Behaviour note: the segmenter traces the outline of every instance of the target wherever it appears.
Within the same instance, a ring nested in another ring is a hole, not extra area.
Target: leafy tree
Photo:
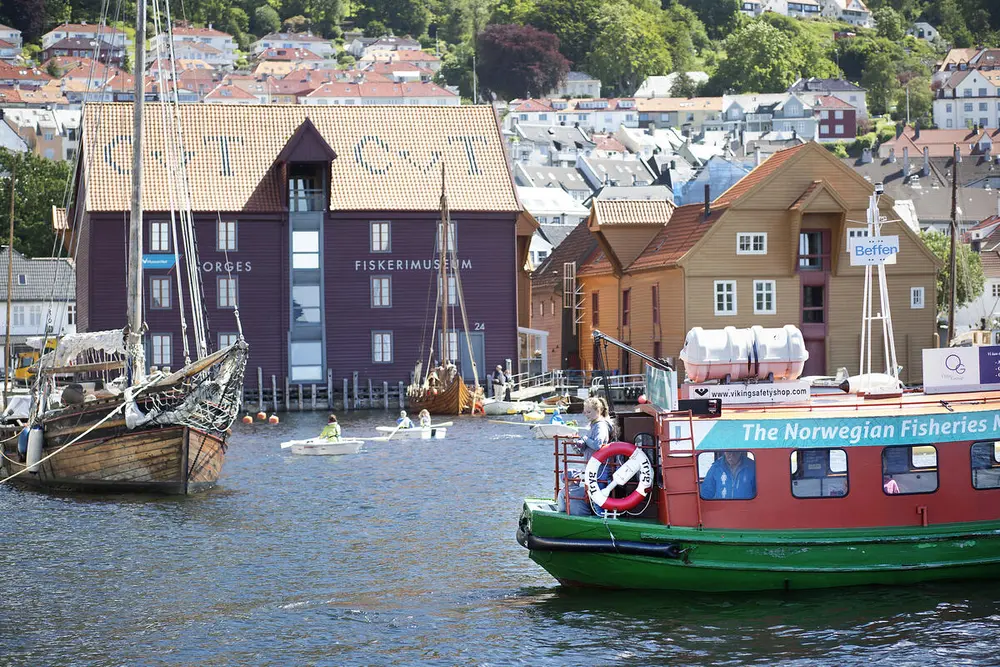
[[[799,72],[802,66],[800,54],[788,36],[767,22],[754,21],[731,35],[723,42],[727,57],[718,67],[710,82],[710,87],[717,95],[728,91],[741,92],[782,92],[798,79]]]
[[[253,16],[252,29],[255,35],[262,36],[268,34],[277,32],[281,26],[281,22],[278,12],[273,8],[268,5],[263,5],[256,8]]]
[[[663,12],[663,18],[658,20],[662,35],[670,52],[673,67],[675,71],[682,72],[697,68],[696,56],[699,52],[703,53],[714,47],[706,32],[705,26],[694,11],[683,5],[675,4]]]
[[[889,54],[879,52],[873,55],[869,60],[867,69],[861,79],[862,87],[868,91],[869,106],[873,113],[878,114],[888,113],[896,99],[900,90],[900,86],[896,70],[897,64]]]
[[[46,7],[45,0],[5,0],[0,7],[0,23],[4,24],[22,31],[22,38],[25,43],[37,40],[45,31]]]
[[[647,76],[668,74],[673,68],[670,53],[654,17],[621,0],[604,5],[597,19],[595,29],[595,42],[586,62],[588,72],[601,80],[609,95],[631,95]]]
[[[909,91],[909,118],[911,123],[920,122],[922,127],[929,127],[932,123],[932,114],[933,94],[930,79],[923,77],[914,77],[905,82],[896,95],[896,118],[905,121],[907,117],[907,87]]]
[[[438,83],[458,87],[461,97],[472,100],[474,91],[473,78],[473,50],[470,44],[461,44],[443,58],[441,67],[436,78]]]
[[[396,34],[418,37],[425,32],[430,22],[430,12],[424,0],[367,0],[366,4],[358,8],[357,18],[358,24],[366,24],[373,20],[379,20]]]
[[[516,23],[521,24],[529,23],[536,10],[535,4],[533,0],[499,0],[493,7],[489,22],[499,24],[512,24]]]
[[[531,26],[509,25],[489,25],[478,36],[477,44],[478,60],[476,69],[482,88],[503,99],[544,95],[557,86],[569,71],[569,62],[559,51],[559,41],[554,35]]]
[[[905,35],[906,25],[905,21],[901,14],[889,6],[883,6],[873,11],[872,15],[876,23],[876,33],[879,37],[887,39],[891,41],[901,41]]]
[[[688,98],[700,96],[704,85],[697,83],[684,72],[678,72],[669,92],[672,97],[684,97]]]
[[[975,300],[983,293],[985,278],[980,255],[972,251],[968,244],[960,243],[956,246],[957,290],[955,307],[959,309]],[[947,312],[950,296],[950,235],[935,231],[921,232],[921,238],[926,245],[942,262],[942,266],[937,275],[937,303],[940,310]]]
[[[343,51],[338,54],[337,59],[338,64],[344,69],[350,69],[356,64],[356,60],[354,56],[344,51]]]
[[[535,5],[535,10],[528,18],[531,25],[555,35],[559,40],[561,53],[577,67],[583,62],[592,48],[596,37],[595,24],[602,10],[602,0],[538,0]]]
[[[286,32],[302,32],[308,24],[307,19],[301,15],[294,15],[296,16],[291,16],[285,19],[282,24],[282,29]]]
[[[686,0],[685,4],[695,11],[707,30],[709,36],[714,39],[722,39],[739,22],[740,10],[739,0]]]
[[[368,38],[377,38],[386,35],[390,32],[384,23],[378,20],[371,20],[366,26],[364,30],[364,36]]]
[[[51,209],[53,205],[61,205],[64,200],[64,194],[70,169],[69,162],[49,160],[30,153],[16,153],[0,148],[0,202],[0,209],[6,222],[10,210],[11,174],[16,160],[16,171],[14,185],[14,206],[15,248],[31,257],[48,256],[52,253],[54,236],[51,222]]]

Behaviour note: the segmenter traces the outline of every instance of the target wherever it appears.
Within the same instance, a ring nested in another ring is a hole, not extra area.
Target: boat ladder
[[[661,413],[657,415],[657,434],[660,451],[660,463],[662,478],[659,491],[658,506],[658,519],[665,525],[703,527],[697,458],[693,432],[693,420],[691,410]]]

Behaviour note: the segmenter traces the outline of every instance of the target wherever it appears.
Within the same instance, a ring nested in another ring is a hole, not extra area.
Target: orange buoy
[[[253,418],[251,415],[247,414],[242,418],[242,422],[245,424],[249,424],[253,423]]]
[[[279,419],[276,415],[272,414],[268,419],[269,424],[274,425],[278,424],[279,423]]]
[[[645,394],[640,394],[637,399],[638,404],[645,404],[649,401],[648,400]]]
[[[430,391],[431,395],[435,396],[438,395],[438,391],[436,388],[432,388]]]
[[[259,411],[256,416],[258,420],[263,421],[267,419],[267,414],[263,411]]]

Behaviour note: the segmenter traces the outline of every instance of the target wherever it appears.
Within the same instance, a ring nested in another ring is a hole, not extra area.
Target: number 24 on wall
[[[479,322],[475,322],[474,325],[474,330],[477,331],[485,331],[485,323]]]

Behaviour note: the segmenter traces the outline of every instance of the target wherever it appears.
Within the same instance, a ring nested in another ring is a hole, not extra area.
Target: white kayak
[[[536,424],[530,427],[536,439],[551,439],[556,436],[565,437],[576,437],[580,435],[581,430],[589,430],[585,428],[579,428],[563,424],[555,424],[548,423],[544,424]]]
[[[484,413],[489,416],[493,416],[524,413],[533,411],[537,409],[537,404],[529,401],[500,401],[491,399],[487,399],[484,403]]]
[[[432,425],[428,427],[417,427],[406,429],[397,429],[396,427],[380,426],[376,427],[376,430],[383,434],[387,440],[391,434],[391,439],[445,439],[448,427],[454,422],[447,422],[439,425]]]
[[[283,449],[290,448],[292,453],[298,455],[318,455],[329,456],[355,454],[359,452],[364,441],[356,438],[343,438],[338,441],[333,441],[322,438],[313,438],[305,440],[294,440],[281,443]]]

